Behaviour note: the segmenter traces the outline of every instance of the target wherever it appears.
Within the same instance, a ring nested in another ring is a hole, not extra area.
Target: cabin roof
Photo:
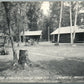
[[[41,35],[42,34],[42,30],[37,30],[39,31],[25,31],[24,35],[27,36],[34,36]],[[21,32],[21,35],[23,35],[23,32]]]
[[[64,34],[69,33],[72,31],[73,34],[74,30],[77,34],[78,33],[84,32],[84,25],[80,26],[73,27],[75,26],[69,27],[71,26],[65,27],[61,27],[60,30],[60,34]],[[56,30],[51,33],[51,35],[58,34],[59,28],[56,29]]]

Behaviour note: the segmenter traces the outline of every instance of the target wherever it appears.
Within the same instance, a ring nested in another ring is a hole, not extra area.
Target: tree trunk
[[[17,19],[18,27],[18,46],[19,46],[21,41],[20,30],[20,25],[21,23],[22,24],[20,19],[20,24],[19,22],[18,17],[20,16],[19,20],[21,17],[21,10],[19,6],[19,3],[18,5],[18,9],[20,9],[19,12]]]
[[[50,41],[50,28],[48,26],[48,41]]]
[[[11,42],[12,49],[13,53],[13,59],[14,63],[17,62],[17,55],[14,48],[13,38],[11,34],[10,19],[10,11],[8,7],[9,4],[7,2],[3,2],[4,8],[5,8],[6,18],[7,24],[9,31],[9,35]]]
[[[23,42],[25,42],[25,34],[24,36],[25,31],[23,27]]]
[[[18,30],[18,45],[16,46],[19,46],[19,24],[18,17],[19,15],[17,14],[18,8],[15,12],[15,23]],[[17,16],[17,15],[18,15],[18,16]]]
[[[70,3],[70,31],[71,35],[70,36],[71,40],[71,44],[73,44],[73,40],[72,31],[72,12],[71,5],[71,1]]]
[[[60,34],[60,30],[62,18],[62,9],[63,5],[62,7],[63,3],[61,0],[61,4],[60,15],[59,25],[58,32],[58,36],[57,43],[59,46]]]
[[[73,42],[75,39],[75,35],[76,31],[75,33],[76,28],[77,18],[78,6],[78,2],[76,2],[76,7],[75,16],[74,27],[74,31]]]

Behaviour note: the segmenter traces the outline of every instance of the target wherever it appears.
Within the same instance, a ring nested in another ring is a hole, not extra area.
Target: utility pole
[[[71,0],[70,2],[70,30],[71,36],[70,34],[71,42],[71,46],[73,44],[73,40],[72,33],[72,13],[71,4]]]
[[[57,44],[59,44],[60,36],[60,30],[62,18],[62,13],[63,1],[61,1],[61,5],[60,14],[59,26],[58,31],[58,35]]]

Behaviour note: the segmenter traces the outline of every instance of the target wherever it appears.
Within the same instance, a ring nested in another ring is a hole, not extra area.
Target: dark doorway
[[[83,43],[84,41],[84,33],[76,33],[75,42],[78,43]]]

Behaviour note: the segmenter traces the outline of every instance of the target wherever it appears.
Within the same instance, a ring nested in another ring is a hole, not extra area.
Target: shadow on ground
[[[13,62],[12,61],[4,62],[1,61],[0,64],[0,72],[8,69],[12,66]]]
[[[59,74],[57,75],[70,76],[84,76],[84,61],[81,59],[71,58],[73,59],[66,59],[58,61],[59,60],[45,61],[40,63],[45,67],[47,71],[49,71],[51,75],[53,74],[54,75]]]
[[[12,62],[11,61],[7,62],[0,62],[0,76],[3,76],[4,76],[6,72],[6,77],[7,75],[12,76],[20,76],[20,75],[24,77],[27,76],[42,76],[40,75],[44,76],[48,75],[46,76],[54,76],[58,75],[65,76],[84,76],[84,61],[82,59],[70,58],[72,59],[67,59],[61,60],[57,61],[59,60],[44,61],[37,62],[35,65],[34,63],[32,67],[27,67],[26,66],[25,71],[19,69],[17,72],[10,68],[12,66]],[[3,72],[5,72],[4,75],[3,74]]]

